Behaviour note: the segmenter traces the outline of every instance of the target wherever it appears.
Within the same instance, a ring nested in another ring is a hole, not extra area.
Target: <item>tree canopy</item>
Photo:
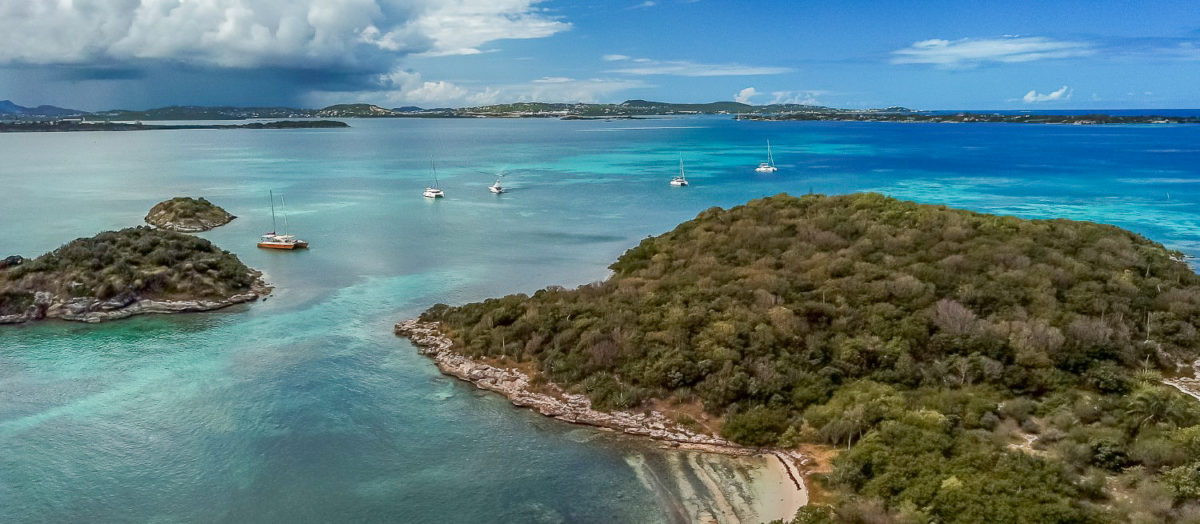
[[[1200,514],[1194,505],[1199,454],[1172,452],[1200,420],[1198,404],[1159,383],[1158,375],[1195,360],[1200,352],[1200,279],[1175,251],[1115,226],[1067,220],[1027,220],[924,205],[868,193],[839,196],[773,196],[730,209],[712,208],[661,236],[646,239],[611,264],[611,278],[571,290],[557,287],[454,307],[438,305],[425,312],[465,354],[534,362],[545,377],[589,396],[597,407],[633,409],[652,398],[702,403],[706,411],[723,418],[722,435],[748,445],[793,445],[804,440],[850,447],[838,457],[827,483],[842,494],[837,512],[874,511],[889,518],[948,521],[1089,521],[1149,514],[1156,520]],[[1118,502],[1114,489],[1162,504]]]

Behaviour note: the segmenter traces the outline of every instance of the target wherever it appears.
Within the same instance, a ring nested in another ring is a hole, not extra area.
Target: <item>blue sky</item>
[[[368,102],[386,106],[459,106],[518,101],[615,102],[633,98],[681,102],[739,99],[750,103],[793,102],[845,107],[905,106],[928,109],[1200,108],[1200,8],[1195,1],[1088,2],[1044,1],[969,2],[931,1],[858,2],[669,0],[592,2],[548,0],[129,0],[0,0],[0,96],[24,105],[52,104],[83,109],[146,108],[172,104],[321,106],[343,102]]]

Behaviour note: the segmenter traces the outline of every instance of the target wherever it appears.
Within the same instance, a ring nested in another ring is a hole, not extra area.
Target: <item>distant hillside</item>
[[[342,117],[340,118],[353,117],[367,118],[376,117],[391,117],[401,115],[396,111],[387,109],[371,104],[339,104],[324,108],[316,112],[316,116],[323,117]]]
[[[160,120],[230,120],[268,118],[303,118],[315,116],[313,110],[279,107],[244,107],[222,106],[169,106],[144,111],[116,110],[97,112],[88,114],[87,120],[147,121]]]
[[[73,116],[86,114],[86,112],[72,109],[68,109],[49,105],[41,105],[33,108],[21,106],[14,103],[9,100],[0,101],[0,117],[8,116],[27,117],[56,117]]]

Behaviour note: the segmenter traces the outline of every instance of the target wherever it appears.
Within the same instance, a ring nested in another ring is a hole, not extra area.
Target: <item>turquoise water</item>
[[[268,300],[212,313],[137,318],[99,325],[55,322],[0,328],[0,521],[264,522],[401,520],[422,522],[670,520],[678,488],[670,482],[647,483],[638,463],[677,463],[669,454],[513,409],[505,401],[444,377],[389,330],[392,324],[438,302],[456,303],[556,284],[573,286],[606,277],[608,263],[645,235],[658,234],[712,206],[729,206],[766,194],[873,190],[904,198],[1031,217],[1065,217],[1118,224],[1194,256],[1200,253],[1200,126],[1106,127],[943,124],[739,122],[716,117],[628,121],[472,120],[358,120],[345,130],[177,131],[0,135],[0,254],[38,255],[78,236],[138,224],[153,203],[177,195],[205,196],[241,218],[203,235],[264,271],[277,290]],[[270,225],[267,191],[286,194],[290,231],[312,243],[310,251],[287,253],[256,250],[252,243]],[[436,159],[445,200],[427,201],[419,193],[431,180],[430,159]],[[772,176],[753,173],[770,138],[780,171]],[[682,151],[692,187],[668,187]],[[511,192],[496,196],[485,189],[502,169]]]

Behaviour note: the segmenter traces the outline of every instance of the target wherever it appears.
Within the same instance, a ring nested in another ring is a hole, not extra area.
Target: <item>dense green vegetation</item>
[[[220,207],[213,204],[204,198],[177,197],[159,203],[152,207],[145,218],[146,222],[157,227],[178,231],[190,232],[203,231],[228,223],[236,217]]]
[[[440,324],[462,353],[534,362],[545,377],[590,396],[598,407],[636,409],[649,397],[701,403],[708,412],[724,417],[722,435],[748,445],[830,444],[842,449],[824,483],[836,494],[836,508],[806,508],[800,521],[1087,522],[1200,518],[1200,404],[1160,383],[1161,376],[1200,354],[1200,280],[1176,253],[1133,233],[1111,226],[1064,220],[1024,220],[904,202],[872,193],[841,196],[770,197],[728,210],[711,209],[662,236],[644,240],[612,264],[612,278],[572,290],[553,288],[456,307],[436,305],[421,317]]]
[[[250,290],[257,275],[234,255],[215,246],[207,240],[184,234],[142,227],[101,233],[93,237],[77,239],[35,259],[0,271],[0,315],[19,314],[32,304],[34,293],[42,291],[64,300],[83,297],[99,300],[166,299],[222,299]]]

